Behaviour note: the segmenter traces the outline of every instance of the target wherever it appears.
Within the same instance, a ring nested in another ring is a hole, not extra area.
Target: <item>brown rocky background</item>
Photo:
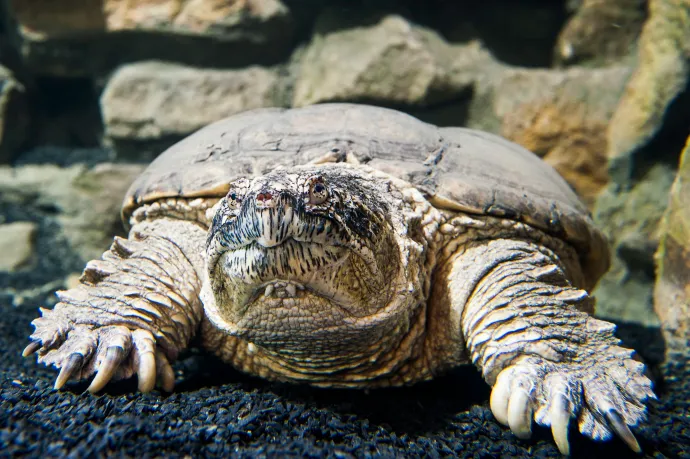
[[[244,110],[269,106],[299,106],[328,101],[364,102],[397,108],[436,124],[469,126],[498,133],[529,148],[555,167],[581,196],[610,239],[614,255],[612,268],[596,289],[599,316],[656,327],[661,322],[674,349],[687,348],[690,254],[688,158],[678,173],[680,154],[690,131],[690,0],[497,0],[486,2],[417,1],[335,2],[263,0],[0,0],[0,291],[18,306],[28,299],[50,304],[53,290],[64,286],[88,259],[98,256],[121,229],[118,212],[123,192],[148,161],[167,146],[208,123]],[[671,206],[664,216],[672,184]],[[660,281],[653,296],[657,271]]]

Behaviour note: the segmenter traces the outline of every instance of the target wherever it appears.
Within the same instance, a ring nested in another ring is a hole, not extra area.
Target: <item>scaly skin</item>
[[[199,297],[203,262],[200,255],[206,233],[199,225],[189,221],[161,218],[134,224],[127,239],[116,238],[111,248],[101,259],[88,263],[77,287],[58,294],[60,301],[52,310],[42,309],[42,316],[32,321],[35,329],[24,355],[39,351],[39,362],[62,369],[54,386],[59,390],[69,379],[83,379],[97,373],[89,388],[91,392],[98,392],[112,379],[128,378],[138,373],[140,391],[151,391],[157,381],[166,390],[172,390],[174,378],[169,361],[175,360],[179,351],[186,347],[198,328],[203,312]]]
[[[571,418],[577,421],[581,433],[598,440],[609,439],[614,431],[634,450],[639,452],[640,448],[628,427],[638,424],[646,415],[644,401],[649,397],[654,397],[649,379],[644,375],[644,365],[633,359],[633,351],[619,347],[620,342],[614,335],[615,325],[594,318],[579,309],[586,308],[589,297],[586,291],[573,287],[565,275],[565,269],[554,252],[531,241],[515,239],[470,242],[454,261],[448,280],[461,321],[462,329],[472,361],[481,371],[486,381],[492,386],[491,407],[496,418],[521,438],[529,438],[533,418],[539,425],[550,426],[559,449],[566,455],[569,451],[567,432]]]
[[[645,418],[644,400],[654,396],[641,364],[613,337],[614,326],[591,317],[592,301],[583,289],[584,277],[575,251],[562,241],[522,223],[491,217],[473,216],[436,209],[411,185],[360,164],[313,164],[233,182],[226,197],[209,210],[212,200],[170,200],[141,207],[134,215],[129,240],[117,240],[102,261],[90,262],[79,287],[61,294],[61,302],[34,322],[36,330],[25,353],[39,352],[39,361],[62,368],[55,387],[97,373],[89,390],[99,391],[110,379],[138,375],[141,391],[151,390],[157,378],[165,390],[171,390],[174,380],[169,363],[199,330],[205,347],[241,370],[267,378],[330,387],[370,387],[407,384],[428,379],[456,365],[474,362],[492,387],[491,407],[496,417],[522,439],[530,435],[532,421],[551,427],[560,451],[568,453],[567,427],[576,418],[582,433],[594,439],[608,439],[616,431],[634,450],[640,450],[629,428]]]

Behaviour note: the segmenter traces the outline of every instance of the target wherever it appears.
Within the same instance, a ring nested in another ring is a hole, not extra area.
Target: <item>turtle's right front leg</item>
[[[572,419],[583,434],[595,440],[607,440],[615,433],[635,451],[641,450],[630,428],[646,418],[645,400],[654,397],[651,381],[646,377],[644,364],[634,359],[634,351],[622,347],[614,334],[615,325],[597,319],[584,312],[591,305],[588,293],[571,284],[562,260],[548,248],[527,240],[498,239],[468,243],[454,260],[447,279],[455,311],[460,319],[463,335],[472,360],[492,387],[490,406],[498,421],[507,426],[520,438],[529,438],[533,420],[544,426],[550,426],[555,440],[562,453],[569,454],[568,429]]]
[[[42,316],[32,322],[35,330],[31,337],[32,342],[24,349],[24,357],[38,352],[38,362],[61,369],[54,386],[59,390],[69,379],[80,380],[96,374],[88,389],[91,393],[99,391],[112,379],[128,378],[137,373],[140,391],[145,392],[152,390],[158,381],[164,390],[171,391],[174,385],[174,376],[170,363],[176,359],[179,351],[186,347],[198,328],[203,313],[199,295],[203,268],[202,251],[207,233],[199,226],[189,221],[161,218],[156,220],[137,223],[131,230],[127,239],[117,238],[102,258],[88,263],[77,287],[57,293],[60,301],[52,310],[41,308]]]

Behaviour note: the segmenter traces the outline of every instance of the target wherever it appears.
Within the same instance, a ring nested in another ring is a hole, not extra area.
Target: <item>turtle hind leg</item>
[[[54,386],[59,389],[68,381],[95,376],[89,388],[91,392],[98,392],[112,379],[128,378],[137,373],[139,380],[139,389],[145,392],[152,390],[157,381],[164,390],[172,390],[174,378],[169,362],[175,360],[179,351],[185,348],[196,331],[201,320],[202,310],[199,294],[203,264],[200,254],[207,234],[199,225],[186,221],[162,218],[138,223],[131,229],[128,239],[116,238],[111,247],[100,259],[88,263],[78,285],[74,288],[57,293],[60,302],[51,310],[41,308],[42,316],[32,322],[35,330],[23,355],[38,353],[38,361],[61,369]]]
[[[586,291],[571,286],[557,255],[543,246],[524,240],[499,239],[490,241],[477,241],[455,258],[448,280],[450,291],[458,293],[454,310],[460,311],[462,332],[473,363],[478,366],[487,382],[492,386],[491,408],[498,421],[509,427],[519,438],[529,438],[533,421],[551,428],[558,447],[565,454],[569,453],[568,430],[571,421],[576,421],[582,434],[597,440],[609,439],[614,432],[634,450],[640,449],[630,428],[646,418],[645,399],[654,398],[651,381],[644,375],[644,365],[634,359],[634,351],[620,347],[620,342],[614,335],[615,325],[594,318],[585,312],[591,300]]]

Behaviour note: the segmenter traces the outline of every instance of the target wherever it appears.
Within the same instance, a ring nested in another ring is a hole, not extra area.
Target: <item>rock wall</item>
[[[673,358],[678,354],[687,354],[690,343],[690,208],[688,204],[690,200],[690,137],[681,158],[680,168],[672,187],[668,205],[661,227],[662,238],[657,253],[657,273],[658,277],[654,292],[655,309],[661,321],[665,335],[668,354]]]
[[[655,270],[653,255],[664,233],[659,226],[690,122],[688,71],[690,59],[690,0],[597,0],[461,2],[431,1],[331,2],[273,0],[49,0],[0,0],[0,163],[0,236],[22,248],[15,261],[1,266],[0,290],[21,298],[31,292],[44,295],[88,258],[98,255],[119,228],[117,210],[124,189],[143,166],[166,147],[204,125],[242,110],[270,106],[299,106],[328,101],[364,102],[402,109],[422,119],[442,125],[464,125],[498,133],[527,147],[553,165],[582,197],[611,240],[614,256],[613,267],[596,288],[599,315],[646,324],[659,323],[651,305]],[[48,272],[41,263],[45,259],[56,260]]]

